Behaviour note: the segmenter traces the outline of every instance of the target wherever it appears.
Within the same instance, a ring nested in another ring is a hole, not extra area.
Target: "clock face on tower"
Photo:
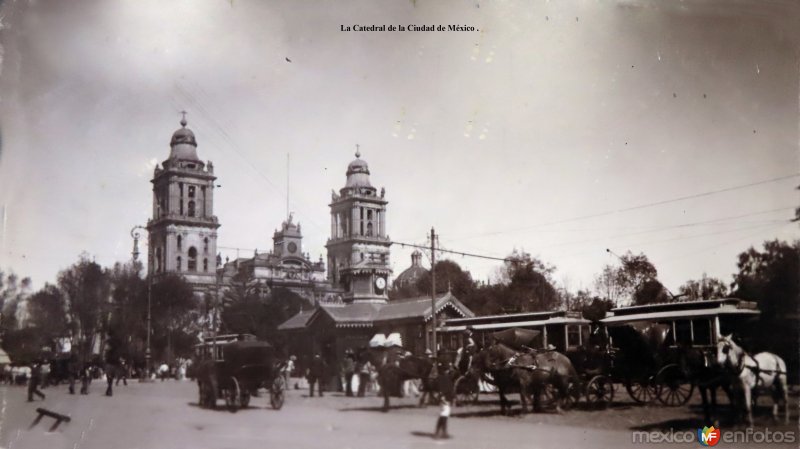
[[[386,286],[386,282],[384,278],[380,277],[378,277],[375,281],[375,286],[376,286],[378,290],[383,290]]]
[[[292,242],[290,242],[287,246],[287,248],[290,253],[294,253],[297,251],[297,247],[296,243]]]

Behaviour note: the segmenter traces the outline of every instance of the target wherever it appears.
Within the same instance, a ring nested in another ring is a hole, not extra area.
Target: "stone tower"
[[[333,286],[344,290],[342,297],[345,302],[366,302],[383,303],[387,301],[388,278],[391,274],[389,255],[391,242],[386,233],[386,206],[388,202],[384,198],[384,188],[379,193],[370,183],[368,166],[357,151],[355,160],[348,165],[346,185],[338,193],[332,192],[331,213],[331,236],[326,245],[328,256],[328,277]]]
[[[169,158],[155,168],[153,179],[153,218],[148,221],[149,241],[149,271],[157,277],[167,273],[179,274],[197,290],[202,290],[216,282],[216,247],[218,220],[213,214],[213,194],[215,177],[212,162],[206,164],[197,157],[197,144],[194,133],[187,126],[185,115],[180,123],[182,127],[173,133],[170,144],[171,150]]]

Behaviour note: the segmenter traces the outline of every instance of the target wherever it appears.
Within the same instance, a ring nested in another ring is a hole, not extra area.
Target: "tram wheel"
[[[694,390],[695,385],[682,369],[676,365],[667,365],[660,370],[656,377],[656,381],[659,386],[658,393],[658,399],[662,404],[673,407],[683,406],[689,401]]]

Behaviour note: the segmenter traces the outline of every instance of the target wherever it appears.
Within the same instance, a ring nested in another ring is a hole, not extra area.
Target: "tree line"
[[[435,267],[438,294],[450,291],[477,315],[486,315],[555,310],[581,311],[587,319],[600,320],[611,307],[688,300],[702,300],[730,296],[757,302],[762,313],[755,342],[762,348],[785,354],[797,351],[800,298],[800,241],[788,242],[775,240],[764,242],[761,249],[749,248],[737,256],[737,271],[729,282],[703,275],[687,281],[675,292],[670,292],[659,282],[657,269],[644,254],[625,253],[618,263],[604,266],[596,276],[593,288],[574,291],[554,279],[555,267],[523,251],[515,250],[495,273],[491,282],[479,282],[452,260],[440,260]],[[78,261],[58,274],[56,282],[32,292],[30,279],[0,271],[0,335],[2,346],[15,361],[33,360],[45,347],[55,351],[66,337],[72,341],[72,351],[85,358],[109,352],[137,363],[143,362],[146,337],[148,281],[142,274],[141,263],[125,263],[103,268],[83,253]],[[199,298],[182,278],[176,275],[161,276],[153,282],[150,294],[152,323],[150,336],[153,361],[163,361],[190,356],[201,332],[251,333],[262,339],[279,342],[278,326],[311,303],[288,289],[273,288],[258,282],[246,273],[237,273],[221,292],[210,292]],[[412,285],[393,285],[389,293],[390,300],[431,295],[431,277],[428,271]]]

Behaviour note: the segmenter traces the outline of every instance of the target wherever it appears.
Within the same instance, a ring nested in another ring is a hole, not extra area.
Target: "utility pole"
[[[151,359],[151,303],[152,281],[154,272],[153,267],[153,263],[151,251],[148,250],[148,274],[147,307],[146,330],[145,366],[145,378],[139,380],[150,381]],[[149,230],[145,227],[138,225],[131,229],[131,235],[134,240],[134,246],[132,254],[134,263],[137,261],[139,255],[138,246],[138,241],[140,234],[135,230],[140,229],[148,231],[149,236]]]
[[[432,330],[432,351],[434,360],[438,360],[437,330],[436,332],[437,325],[436,312],[436,294],[435,255],[435,248],[436,236],[434,228],[432,226],[431,231],[431,278],[432,282],[431,289],[431,304],[432,316],[431,320]]]

